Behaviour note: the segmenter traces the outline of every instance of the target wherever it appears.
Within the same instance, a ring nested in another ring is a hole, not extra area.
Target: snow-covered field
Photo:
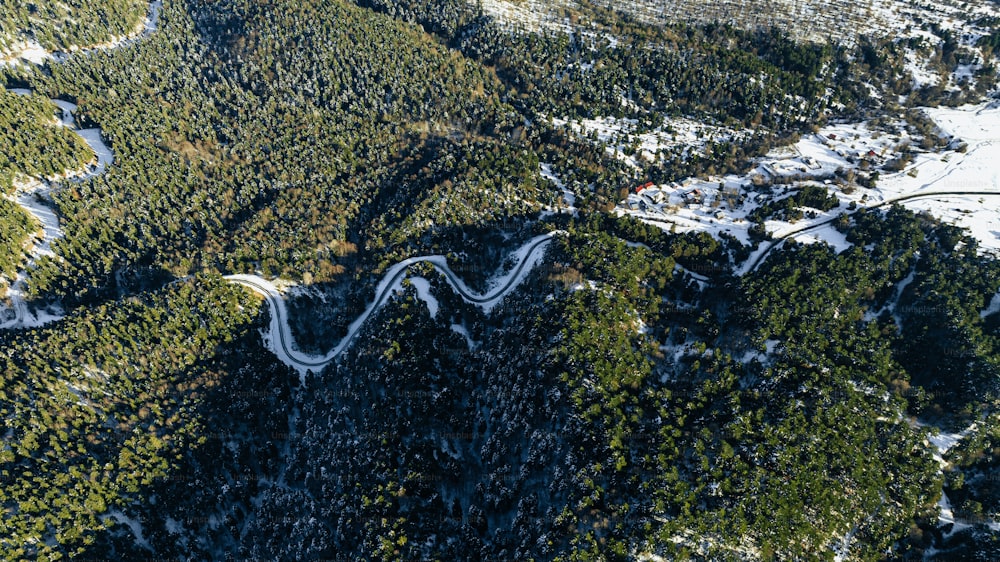
[[[550,30],[568,31],[572,29],[561,15],[562,9],[576,5],[572,0],[555,0],[544,2],[537,0],[523,0],[519,1],[503,0],[476,0],[475,5],[482,8],[484,14],[489,15],[502,24],[531,31]]]
[[[840,250],[849,246],[844,236],[826,224],[842,213],[851,213],[851,206],[879,206],[912,197],[899,203],[915,211],[926,211],[944,221],[966,228],[978,241],[983,251],[1000,251],[1000,104],[995,102],[952,108],[928,108],[923,110],[945,136],[953,136],[948,149],[934,152],[916,151],[912,161],[901,172],[882,172],[873,189],[830,181],[840,171],[841,176],[848,170],[861,175],[863,166],[875,171],[917,140],[901,129],[891,132],[873,130],[865,123],[832,125],[799,140],[794,146],[777,149],[758,161],[757,166],[746,175],[689,179],[679,184],[661,185],[631,195],[616,209],[619,214],[628,214],[673,231],[705,231],[714,235],[729,234],[745,242],[749,241],[749,214],[765,202],[786,197],[786,188],[775,186],[773,194],[765,194],[755,185],[765,179],[788,183],[791,190],[804,184],[823,185],[841,201],[838,207],[797,221],[768,220],[764,227],[776,238],[791,237],[801,242],[825,241]]]
[[[974,73],[983,66],[984,61],[976,44],[981,37],[989,34],[988,18],[1000,16],[1000,5],[989,2],[968,2],[956,3],[943,0],[914,0],[876,3],[873,10],[882,23],[881,28],[891,36],[905,44],[907,70],[912,74],[914,87],[941,85],[948,90],[956,90],[963,80],[974,82]],[[932,32],[934,25],[942,32],[951,32],[957,41],[960,56],[971,60],[957,66],[954,72],[943,75],[928,62],[932,48],[942,45],[943,37]],[[916,49],[908,44],[914,39],[920,44]]]
[[[877,185],[884,199],[895,199],[912,194],[943,192],[977,192],[1000,193],[1000,104],[967,106],[959,108],[937,108],[924,110],[944,132],[960,139],[968,145],[965,152],[950,151],[943,154],[929,153],[919,155],[908,170],[885,178]],[[905,202],[905,207],[918,211],[926,211],[945,221],[968,229],[984,249],[995,251],[1000,249],[1000,197],[976,194],[942,196]]]

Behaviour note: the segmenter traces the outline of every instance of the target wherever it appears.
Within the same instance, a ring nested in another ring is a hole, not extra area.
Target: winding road
[[[41,189],[19,189],[12,200],[34,217],[42,225],[42,236],[29,254],[27,268],[19,272],[8,288],[7,295],[10,299],[14,317],[0,325],[0,329],[23,328],[43,325],[47,322],[60,319],[60,315],[33,313],[29,310],[23,296],[28,277],[28,273],[37,258],[41,255],[49,254],[52,241],[62,235],[55,211],[48,205],[41,203],[35,196],[50,189],[42,185]],[[80,170],[67,173],[64,180],[80,182],[103,174],[114,161],[113,151],[104,143],[100,128],[80,129],[75,121],[73,114],[77,109],[77,105],[63,100],[50,99],[61,111],[59,122],[79,135],[95,154],[96,162]],[[62,62],[71,56],[88,54],[94,52],[119,48],[139,41],[147,37],[157,29],[163,0],[155,0],[150,3],[146,17],[141,28],[134,34],[109,44],[82,48],[70,53],[47,53],[57,62]],[[8,90],[14,94],[26,96],[32,94],[31,89],[13,88]]]
[[[311,356],[296,350],[288,319],[285,297],[270,281],[255,275],[232,275],[224,277],[230,282],[242,285],[263,296],[272,313],[272,321],[265,339],[268,346],[282,362],[304,373],[308,370],[318,370],[337,358],[352,342],[368,318],[386,302],[392,293],[398,289],[409,268],[417,263],[428,263],[441,273],[452,288],[467,302],[482,307],[487,314],[507,294],[520,283],[531,268],[541,257],[548,242],[561,230],[534,238],[513,253],[519,258],[510,272],[495,280],[496,287],[482,294],[472,291],[448,265],[445,256],[424,256],[403,260],[389,269],[377,287],[375,301],[349,326],[348,333],[333,350],[324,356]],[[36,218],[43,226],[43,236],[29,256],[28,268],[20,272],[7,291],[15,317],[2,324],[0,328],[21,328],[38,326],[62,317],[49,314],[32,313],[22,297],[31,266],[39,255],[49,253],[52,241],[63,234],[58,227],[58,218],[52,210],[34,200],[35,191],[26,191],[15,201]],[[77,129],[73,116],[76,105],[60,100],[51,100],[62,110],[61,124],[74,130],[90,147],[97,157],[97,163],[80,173],[66,177],[70,181],[81,181],[103,174],[114,161],[113,151],[102,141],[100,129]],[[20,95],[31,95],[31,90],[18,89],[13,92]]]
[[[43,255],[51,254],[51,242],[62,235],[55,210],[48,204],[42,202],[37,196],[47,194],[52,188],[52,184],[61,181],[80,182],[103,174],[114,159],[112,150],[103,142],[100,129],[79,129],[72,114],[78,109],[75,104],[61,100],[53,99],[51,101],[61,110],[60,125],[68,128],[81,137],[94,153],[95,161],[80,170],[72,171],[65,174],[62,179],[49,179],[49,186],[42,182],[35,182],[27,187],[20,186],[10,199],[35,218],[41,225],[42,235],[28,254],[28,262],[26,268],[19,272],[8,288],[7,295],[10,299],[14,318],[0,324],[0,328],[18,328],[38,326],[61,317],[49,314],[33,313],[28,309],[23,296],[29,272],[37,258]],[[25,96],[33,94],[31,90],[23,89],[10,89],[12,93]]]
[[[523,280],[526,274],[541,257],[548,243],[558,231],[531,239],[515,252],[519,259],[511,271],[495,280],[495,287],[483,294],[475,293],[454,273],[443,256],[426,256],[407,259],[389,268],[376,288],[374,300],[348,328],[348,332],[332,350],[323,356],[308,355],[297,350],[289,325],[285,297],[270,281],[255,275],[226,275],[229,282],[241,285],[263,296],[272,313],[271,325],[264,337],[268,346],[281,361],[303,373],[325,367],[348,348],[367,320],[398,290],[410,267],[419,263],[428,263],[443,275],[453,290],[467,302],[481,307],[486,313]],[[19,273],[8,291],[16,318],[3,324],[0,328],[30,327],[60,318],[56,316],[32,315],[21,295],[33,260],[39,253],[47,253],[52,240],[61,235],[57,218],[51,210],[35,201],[32,193],[26,193],[16,200],[44,226],[44,235],[30,257],[28,269]],[[69,180],[78,181],[102,174],[113,161],[114,153],[102,142],[100,129],[78,129],[72,115],[77,106],[60,100],[51,100],[62,109],[62,124],[74,130],[84,139],[98,157],[96,165]],[[839,220],[840,216],[829,218],[774,237],[741,268],[744,273],[756,270],[772,251],[789,239],[826,227]],[[145,38],[157,29],[162,0],[153,0],[144,25],[136,34],[113,43],[79,50],[74,54],[85,54],[92,51],[117,48]],[[874,209],[921,198],[940,198],[950,196],[1000,196],[1000,191],[957,191],[928,191],[912,193],[858,208]],[[58,63],[69,55],[57,52],[54,57]],[[29,94],[29,90],[12,90],[19,94]],[[982,139],[986,145],[993,141],[992,137]],[[923,187],[941,180],[942,175]]]
[[[482,294],[472,291],[454,272],[448,265],[445,257],[437,255],[409,258],[398,263],[389,268],[377,286],[375,298],[361,315],[350,324],[348,332],[334,348],[324,356],[307,355],[295,349],[294,340],[289,324],[285,298],[270,281],[255,275],[229,275],[224,278],[232,283],[242,285],[263,296],[272,314],[271,323],[265,338],[268,346],[282,362],[296,369],[304,375],[306,371],[321,369],[333,361],[348,348],[369,318],[398,290],[410,267],[422,263],[429,264],[442,274],[453,290],[467,302],[480,307],[487,313],[521,282],[543,255],[547,245],[556,234],[565,234],[561,230],[532,238],[513,253],[518,261],[510,271],[495,279],[493,288]]]

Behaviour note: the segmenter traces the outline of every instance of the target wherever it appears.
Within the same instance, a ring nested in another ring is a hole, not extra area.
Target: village
[[[975,120],[970,110],[958,121],[962,129],[956,132],[953,127],[934,127],[932,143],[908,127],[903,119],[887,123],[847,123],[830,125],[804,135],[794,144],[773,149],[745,174],[691,178],[665,183],[642,182],[631,188],[626,198],[618,203],[615,213],[631,216],[673,232],[705,231],[718,237],[724,233],[750,245],[751,214],[763,205],[789,197],[807,185],[822,186],[840,201],[840,205],[825,211],[807,209],[802,219],[765,220],[763,226],[772,237],[799,230],[812,223],[820,223],[858,206],[870,206],[932,188],[941,189],[940,180],[965,157],[969,145],[961,139]],[[913,202],[914,206],[939,215],[949,210],[956,220],[973,221],[973,209],[942,208],[937,214],[928,202]],[[985,246],[996,246],[996,236],[980,228],[978,237]],[[825,238],[819,232],[794,237],[801,242],[814,242]],[[847,244],[834,233],[826,241],[840,249]],[[975,182],[968,180],[953,187],[967,187]],[[1000,219],[978,217],[987,222]]]

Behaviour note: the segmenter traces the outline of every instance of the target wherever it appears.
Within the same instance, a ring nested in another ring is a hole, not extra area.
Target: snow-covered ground
[[[963,439],[976,429],[978,424],[974,423],[960,432],[951,433],[935,432],[928,436],[928,443],[933,447],[934,453],[934,459],[943,467],[946,463],[944,456],[948,451],[956,445]]]
[[[531,31],[553,30],[570,32],[573,28],[559,14],[563,8],[576,5],[572,0],[552,0],[544,2],[537,0],[475,0],[475,5],[482,8],[484,14],[492,17],[500,24]]]
[[[985,309],[980,312],[980,317],[985,318],[990,315],[995,313],[1000,312],[1000,292],[999,292],[993,296]]]
[[[542,163],[540,166],[541,170],[540,172],[542,177],[552,182],[556,187],[562,193],[564,209],[575,216],[579,213],[575,206],[577,197],[575,193],[564,184],[564,183],[552,169],[552,165],[548,163]],[[563,209],[554,210],[549,208],[548,213],[561,212]]]
[[[393,295],[403,290],[407,270],[415,264],[428,263],[441,273],[452,288],[466,301],[480,307],[488,314],[511,291],[519,285],[542,258],[546,247],[558,231],[533,238],[510,255],[516,264],[510,270],[491,279],[486,292],[481,294],[473,291],[450,269],[444,256],[429,256],[409,258],[389,267],[375,290],[375,297],[362,314],[349,325],[347,333],[331,351],[322,356],[308,355],[297,350],[288,320],[288,314],[284,296],[275,284],[256,275],[240,274],[225,277],[231,282],[243,285],[262,295],[271,309],[271,322],[264,336],[265,346],[273,352],[280,361],[299,371],[303,382],[307,371],[320,369],[338,357],[352,342],[367,320]],[[421,277],[409,277],[409,283],[417,290],[417,295],[427,306],[431,316],[435,317],[438,311],[438,300],[431,294],[429,281]],[[473,343],[466,330],[464,334],[471,347]]]
[[[944,534],[945,539],[955,533],[972,527],[973,525],[956,518],[954,512],[947,494],[942,492],[941,497],[938,502],[939,514],[938,522],[939,526],[953,525],[947,533]]]
[[[844,40],[851,40],[855,34],[874,32],[884,27],[884,23],[870,7],[878,3],[871,0],[856,2],[845,0],[771,0],[765,3],[754,0],[730,0],[693,2],[689,0],[629,0],[607,4],[613,9],[628,14],[631,18],[654,25],[683,21],[722,22],[749,28],[777,26],[786,28],[793,36],[804,39],[823,41],[832,36]],[[532,31],[588,27],[592,23],[585,19],[578,3],[571,0],[557,0],[550,2],[535,0],[468,0],[469,4],[482,7],[483,11],[503,24]],[[572,21],[564,15],[571,12],[573,16]]]
[[[905,172],[886,178],[879,183],[879,189],[887,199],[928,192],[1000,192],[1000,105],[994,104],[949,108],[938,108],[925,110],[944,132],[960,139],[968,144],[965,153],[955,152],[919,155],[911,169],[916,171],[915,175]],[[925,210],[945,221],[968,229],[984,249],[995,251],[1000,249],[1000,201],[997,197],[980,195],[965,195],[916,200],[902,203],[908,208],[918,211]]]
[[[112,508],[106,514],[101,516],[101,520],[113,519],[117,522],[128,527],[134,538],[136,543],[140,547],[152,552],[153,550],[149,542],[144,536],[143,525],[141,521],[127,515],[117,508]]]
[[[15,193],[17,203],[37,220],[41,227],[41,236],[34,246],[33,255],[40,257],[46,255],[51,256],[51,241],[63,235],[62,231],[59,226],[59,219],[53,208],[45,201],[50,197],[51,187],[39,184],[30,184]]]
[[[914,89],[918,89],[924,87],[932,87],[940,83],[942,77],[936,72],[929,68],[927,60],[912,49],[907,49],[905,55],[905,67],[911,76],[911,84]]]
[[[955,3],[948,0],[897,0],[892,2],[833,0],[731,0],[693,2],[689,0],[629,0],[608,5],[615,10],[655,26],[680,21],[723,22],[750,29],[778,27],[800,40],[823,42],[834,40],[849,46],[854,45],[858,35],[890,37],[901,44],[905,54],[905,68],[911,75],[914,88],[940,85],[950,92],[975,84],[975,73],[987,65],[976,43],[991,32],[990,19],[1000,16],[1000,4],[984,1]],[[547,3],[536,0],[467,0],[504,26],[518,30],[608,35],[594,21],[590,21],[579,3],[573,0],[555,0]],[[961,63],[954,69],[938,69],[936,52],[944,43],[944,33],[950,33],[957,41],[956,56]]]
[[[409,281],[416,291],[417,297],[423,301],[426,305],[431,319],[436,318],[439,308],[439,301],[432,295],[430,288],[430,282],[426,279],[422,277],[410,277]]]
[[[0,65],[13,65],[25,63],[39,65],[44,64],[45,60],[52,55],[39,44],[32,40],[26,40],[15,44],[2,53],[0,53]]]
[[[709,141],[722,142],[732,142],[749,137],[751,131],[739,131],[686,118],[669,118],[664,124],[652,129],[642,127],[636,119],[604,117],[603,118],[568,120],[554,117],[552,121],[555,126],[568,128],[579,136],[596,140],[605,144],[608,154],[638,168],[641,163],[655,163],[661,158],[660,151],[668,152],[683,146],[688,154],[704,154],[704,150]]]
[[[933,457],[939,464],[943,470],[948,466],[944,456],[947,452],[970,434],[977,429],[978,422],[974,422],[962,431],[953,433],[933,432],[928,437],[928,444],[932,447]],[[973,523],[956,517],[949,499],[946,493],[942,492],[937,504],[939,508],[938,522],[940,527],[952,525],[951,529],[944,534],[945,539],[955,533],[973,527]],[[981,521],[994,531],[1000,531],[1000,523],[988,518]]]
[[[462,336],[466,341],[469,351],[475,350],[478,346],[478,342],[474,341],[471,336],[466,326],[458,324],[453,324],[449,327],[455,332]]]
[[[906,56],[906,68],[911,74],[914,87],[941,85],[947,90],[958,90],[963,81],[975,82],[974,73],[983,67],[985,62],[976,44],[981,38],[990,33],[989,18],[1000,17],[1000,5],[989,2],[967,2],[957,3],[944,0],[912,0],[904,1],[874,3],[873,8],[880,22],[882,30],[904,45]],[[959,60],[967,60],[953,71],[942,74],[932,66],[933,49],[942,45],[944,32],[952,34],[956,41]],[[916,49],[911,46],[911,41],[920,45]]]
[[[90,128],[88,129],[81,129],[76,131],[84,140],[95,154],[97,161],[82,174],[77,174],[71,178],[75,181],[82,181],[91,177],[102,174],[114,161],[114,155],[111,149],[103,142],[101,129],[97,128]]]
[[[634,193],[620,203],[616,212],[633,216],[671,231],[705,231],[717,236],[727,233],[746,243],[750,240],[748,215],[764,203],[783,198],[790,191],[807,184],[822,185],[841,202],[828,212],[813,211],[812,215],[797,221],[767,220],[764,227],[775,238],[789,237],[804,243],[822,241],[841,251],[850,245],[829,223],[842,213],[852,213],[851,207],[883,206],[896,201],[915,211],[925,210],[944,221],[966,228],[978,241],[983,251],[1000,252],[1000,104],[995,102],[952,108],[927,108],[922,111],[937,125],[943,137],[952,137],[947,149],[930,153],[914,149],[913,159],[901,172],[882,171],[873,189],[836,180],[847,171],[860,175],[877,170],[919,142],[900,127],[891,132],[874,130],[865,123],[832,125],[800,139],[796,144],[771,151],[748,174],[688,179],[680,183],[660,185]],[[767,181],[779,182],[770,191],[755,186]],[[765,245],[759,252],[766,252],[771,245]]]

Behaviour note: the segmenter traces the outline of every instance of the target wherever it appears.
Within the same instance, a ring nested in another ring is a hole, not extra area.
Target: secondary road
[[[886,200],[872,205],[860,206],[852,212],[845,213],[849,216],[863,209],[868,210],[880,208],[890,205],[918,199],[937,198],[952,196],[1000,196],[1000,191],[934,191],[913,193]],[[745,268],[748,273],[757,269],[770,252],[778,247],[785,241],[789,239],[829,225],[841,219],[837,216],[811,224],[775,237],[769,245],[753,259],[749,267]]]
[[[542,256],[548,244],[559,231],[533,238],[515,252],[519,259],[512,270],[498,279],[497,286],[484,293],[475,293],[454,273],[443,256],[425,256],[406,259],[389,268],[377,286],[375,299],[358,318],[353,321],[348,328],[348,332],[332,350],[323,356],[308,355],[296,350],[288,319],[288,314],[284,297],[272,283],[256,275],[232,275],[224,277],[230,282],[244,286],[263,296],[272,314],[268,337],[271,349],[281,361],[303,373],[308,370],[318,370],[332,362],[348,348],[369,318],[398,290],[410,267],[420,263],[428,263],[441,273],[453,290],[467,302],[481,307],[487,312],[522,281]]]
[[[41,203],[34,198],[37,192],[45,193],[49,188],[42,183],[35,181],[36,185],[29,187],[19,187],[17,193],[7,197],[36,219],[41,226],[42,237],[37,240],[28,256],[27,268],[19,272],[8,288],[7,295],[11,301],[14,318],[0,325],[0,329],[19,328],[38,326],[60,317],[51,315],[38,316],[30,313],[23,296],[28,278],[28,274],[38,257],[48,252],[53,240],[62,235],[54,210],[46,204]],[[79,129],[76,125],[73,115],[77,105],[61,100],[50,100],[62,110],[61,123],[81,137],[94,153],[96,158],[96,163],[81,170],[71,172],[64,175],[66,181],[80,182],[103,174],[113,161],[113,154],[110,148],[102,141],[100,129]],[[31,94],[32,90],[22,89],[10,89],[12,93],[25,96]],[[57,179],[49,179],[48,181],[60,181]]]

